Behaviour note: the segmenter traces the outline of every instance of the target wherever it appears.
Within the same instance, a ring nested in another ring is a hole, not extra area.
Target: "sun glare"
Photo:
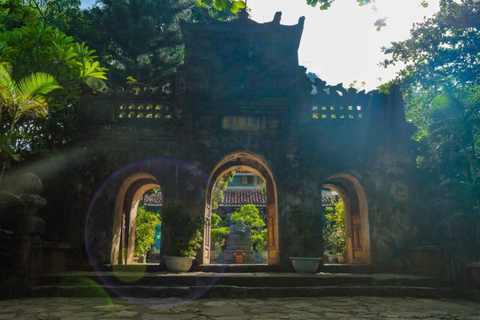
[[[407,40],[411,28],[414,23],[423,21],[424,17],[430,17],[439,10],[438,0],[430,0],[427,8],[422,7],[422,0],[377,0],[374,4],[361,7],[353,0],[337,0],[329,10],[322,11],[317,8],[313,8],[300,1],[282,0],[249,0],[248,5],[251,9],[251,18],[258,22],[267,22],[272,20],[275,12],[282,11],[282,24],[296,24],[301,16],[306,16],[304,31],[299,50],[299,63],[332,85],[342,82],[347,87],[353,82],[366,83],[362,89],[370,90],[393,78],[400,67],[385,69],[377,65],[387,57],[381,51],[381,46],[388,46],[393,41]],[[386,25],[378,32],[374,22],[380,19],[385,20]]]

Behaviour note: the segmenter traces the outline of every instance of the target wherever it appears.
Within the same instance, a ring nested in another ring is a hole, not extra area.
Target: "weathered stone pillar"
[[[15,274],[19,282],[24,283],[27,287],[31,280],[38,278],[41,274],[43,243],[39,236],[45,232],[45,222],[38,214],[38,210],[46,205],[46,200],[39,195],[42,192],[43,184],[39,177],[32,173],[27,173],[20,176],[13,184],[14,193],[19,194],[19,198],[18,203],[5,213],[5,227],[13,232],[13,248],[12,253],[13,265],[15,269]]]

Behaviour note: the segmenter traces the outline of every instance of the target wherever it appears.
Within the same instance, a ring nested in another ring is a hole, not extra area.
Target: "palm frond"
[[[6,104],[12,102],[16,100],[16,96],[15,83],[11,77],[9,72],[5,67],[5,66],[0,64],[0,98],[1,104]]]
[[[44,73],[34,73],[20,80],[17,86],[17,91],[21,101],[34,100],[40,95],[44,95],[49,93],[54,90],[63,88],[57,84],[57,82],[54,77],[48,74]]]
[[[22,117],[23,115],[34,112],[36,116],[37,115],[42,116],[46,116],[48,112],[46,101],[43,97],[39,97],[39,99],[35,100],[31,100],[23,102],[19,107],[18,114],[18,118]]]

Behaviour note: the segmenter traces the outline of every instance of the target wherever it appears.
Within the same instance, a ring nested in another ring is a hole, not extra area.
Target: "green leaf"
[[[214,6],[216,10],[221,11],[223,10],[223,1],[221,0],[215,0],[214,2]]]
[[[237,7],[237,8],[241,9],[245,9],[246,7],[246,5],[244,1],[235,1],[235,3]]]
[[[234,14],[238,13],[239,9],[236,4],[236,2],[233,2],[231,7],[230,10],[233,14]]]

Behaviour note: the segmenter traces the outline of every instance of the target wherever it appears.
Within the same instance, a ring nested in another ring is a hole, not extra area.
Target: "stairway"
[[[162,271],[156,266],[135,265],[133,266],[118,266],[95,272],[71,272],[48,275],[39,279],[37,285],[30,290],[33,297],[99,297],[114,296],[147,298],[160,297],[177,297],[186,299],[207,298],[260,298],[283,297],[356,296],[390,296],[435,298],[452,296],[454,291],[436,278],[414,275],[388,274],[380,267],[364,266],[324,265],[318,274],[301,274],[293,272],[290,266],[244,265],[220,265],[198,266],[188,273],[174,274]]]

